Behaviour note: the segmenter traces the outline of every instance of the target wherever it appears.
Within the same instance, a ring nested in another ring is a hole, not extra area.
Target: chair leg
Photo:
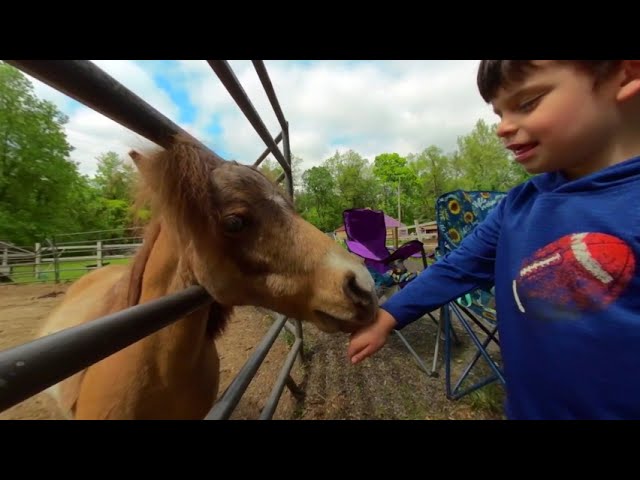
[[[450,333],[452,337],[453,341],[453,342],[456,347],[461,345],[461,341],[457,335],[455,331],[455,329],[451,328]]]
[[[432,377],[437,377],[440,375],[437,371],[437,364],[439,345],[442,328],[442,324],[440,322],[436,323],[437,327],[437,331],[435,344],[435,348],[433,358],[432,369],[430,375]]]
[[[400,331],[396,330],[394,330],[394,331],[400,338],[410,352],[416,360],[420,367],[424,372],[428,374],[429,373],[428,369],[420,357],[411,346],[404,336]]]
[[[398,330],[394,330],[405,346],[412,355],[422,370],[431,377],[435,378],[439,377],[439,372],[437,372],[437,364],[439,349],[439,344],[444,324],[435,318],[431,312],[426,313],[436,326],[437,330],[435,349],[433,357],[432,367],[430,371],[417,353],[411,346],[402,333]],[[379,289],[377,293],[381,304],[385,300],[393,295],[395,289],[401,290],[403,287],[399,285],[394,285],[396,286]],[[460,344],[460,341],[453,328],[449,334],[453,338],[456,346]],[[443,311],[444,307],[439,310]],[[442,312],[440,315],[442,319]],[[424,259],[426,263],[426,257]]]
[[[488,336],[482,344],[465,319],[463,318],[458,305],[451,303],[446,310],[445,319],[446,332],[452,329],[451,314],[452,309],[453,311],[471,338],[478,350],[475,355],[473,361],[467,366],[454,387],[451,387],[451,354],[450,339],[447,335],[445,338],[446,376],[446,393],[448,398],[456,400],[464,396],[497,380],[504,385],[505,380],[501,371],[486,352],[487,345],[492,341],[498,343],[495,337],[498,328],[497,324],[491,331],[483,329]],[[482,355],[491,369],[493,373],[464,390],[460,390],[461,384],[466,378],[477,361]]]
[[[439,375],[436,369],[437,360],[438,352],[438,346],[441,328],[439,322],[433,316],[430,311],[427,315],[428,315],[438,328],[436,343],[436,347],[433,359],[433,366],[431,371],[429,371],[424,362],[411,346],[402,333],[398,330],[394,330],[395,334],[396,333],[417,362],[422,370],[427,374],[432,377],[438,377]]]
[[[487,331],[488,335],[487,339],[481,344],[478,338],[472,330],[470,325],[462,318],[460,312],[456,311],[456,314],[474,343],[478,349],[479,353],[483,356],[490,367],[501,383],[505,384],[505,380],[502,373],[493,360],[486,351],[487,346],[492,340],[497,343],[497,340],[494,338],[498,328],[497,325],[490,331]],[[454,310],[458,310],[456,306],[454,306]]]
[[[439,344],[441,339],[441,335],[444,329],[444,323],[435,319],[431,312],[427,313],[431,319],[437,327],[437,331],[433,358],[432,367],[431,371],[429,375],[436,378],[439,377],[439,373],[437,370],[437,363],[439,351]],[[451,329],[451,334],[453,338],[455,346],[457,346],[461,344],[460,340],[455,332],[455,330]],[[440,318],[443,319],[443,313],[444,307],[440,307]]]

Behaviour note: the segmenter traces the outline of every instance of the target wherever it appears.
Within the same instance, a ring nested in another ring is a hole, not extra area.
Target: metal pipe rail
[[[275,340],[287,321],[288,318],[278,313],[276,319],[263,339],[252,355],[206,417],[205,420],[220,420],[228,419],[268,353]],[[267,418],[271,417],[290,372],[293,363],[286,362],[273,390],[280,392],[276,395],[272,393],[265,407],[271,413]],[[291,350],[289,356],[296,356],[300,347],[301,339],[298,339],[299,345]]]
[[[209,64],[256,131],[285,171],[290,173],[290,166],[267,129],[228,63],[226,60],[206,60]]]

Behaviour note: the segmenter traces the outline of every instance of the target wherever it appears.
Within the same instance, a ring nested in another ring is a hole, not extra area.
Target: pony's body
[[[203,418],[211,407],[217,393],[219,361],[212,332],[221,330],[226,319],[223,314],[210,318],[210,313],[222,313],[208,304],[175,323],[131,345],[62,382],[51,390],[67,416],[101,419],[116,418],[157,418],[196,419]],[[161,228],[157,237],[150,235],[145,240],[151,243],[139,252],[130,266],[114,265],[101,268],[84,276],[69,288],[63,303],[52,313],[42,334],[46,335],[186,288],[191,283],[187,281],[188,275],[178,270],[179,262],[167,235]]]
[[[147,228],[143,246],[129,266],[107,266],[85,275],[69,288],[62,302],[49,316],[42,331],[42,336],[200,284],[213,296],[213,302],[155,333],[98,362],[49,389],[68,419],[202,419],[211,408],[217,396],[219,384],[219,360],[214,340],[223,330],[229,311],[236,305],[259,305],[304,320],[310,320],[325,332],[350,331],[373,320],[375,305],[373,283],[362,265],[323,234],[297,216],[284,197],[254,170],[244,166],[220,164],[189,144],[177,143],[175,149],[154,160],[132,154],[140,171],[155,192],[156,216]],[[260,224],[256,213],[271,215]],[[213,195],[222,190],[226,197]]]

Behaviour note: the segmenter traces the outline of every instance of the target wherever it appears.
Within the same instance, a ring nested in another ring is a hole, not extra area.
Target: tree
[[[435,217],[435,203],[437,198],[445,192],[455,188],[455,184],[452,180],[453,174],[451,166],[451,158],[447,155],[439,148],[435,146],[430,146],[417,155],[410,155],[408,158],[408,166],[414,173],[417,179],[417,186],[415,194],[410,199],[413,203],[415,218],[425,220],[433,220]]]
[[[336,185],[329,169],[324,166],[316,166],[306,171],[302,176],[303,187],[305,196],[299,197],[298,209],[302,208],[302,216],[323,231],[330,231],[336,228],[339,224],[339,219],[338,204],[335,193]]]
[[[458,139],[458,153],[454,156],[453,164],[460,173],[458,178],[459,188],[472,189],[499,190],[507,190],[527,179],[530,175],[525,171],[510,158],[510,153],[505,149],[496,133],[497,125],[488,126],[483,120],[479,120],[471,133]]]
[[[404,217],[402,205],[402,189],[405,193],[405,200],[410,198],[417,185],[417,178],[414,172],[408,167],[406,159],[402,157],[397,153],[384,153],[375,157],[373,168],[373,175],[380,181],[383,193],[382,206],[383,204],[383,210],[390,214],[396,210],[399,221]]]
[[[110,151],[97,157],[98,165],[96,174],[94,178],[94,184],[104,198],[114,200],[123,200],[130,202],[133,197],[133,186],[135,185],[137,173],[132,164],[123,160],[117,153]]]
[[[67,230],[78,223],[73,204],[76,190],[83,186],[76,164],[68,159],[73,147],[67,141],[64,126],[68,119],[50,102],[39,99],[34,95],[32,85],[20,71],[4,63],[0,63],[0,238],[19,244],[30,244],[48,234]]]
[[[263,161],[261,163],[258,168],[265,176],[274,182],[280,177],[284,170],[277,161],[268,157]],[[294,185],[294,192],[298,192],[301,190],[302,178],[302,159],[293,155],[291,156],[292,168],[292,174]],[[284,180],[282,180],[281,185],[286,185]]]
[[[336,185],[336,195],[338,199],[340,209],[374,207],[377,203],[377,199],[380,188],[371,170],[371,167],[367,160],[352,149],[342,154],[338,153],[326,160],[324,164],[330,171]]]
[[[259,171],[272,181],[275,182],[283,172],[282,168],[278,162],[267,157],[258,167]]]

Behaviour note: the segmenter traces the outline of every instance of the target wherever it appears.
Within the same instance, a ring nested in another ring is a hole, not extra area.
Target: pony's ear
[[[149,156],[132,149],[129,152],[129,156],[133,161],[140,175],[142,182],[147,188],[151,188],[152,192],[158,188],[157,181],[158,172],[154,171],[157,170],[157,158],[154,156]]]
[[[133,161],[141,175],[146,178],[151,170],[151,159],[147,156],[146,156],[135,150],[130,150],[129,155]]]
[[[186,231],[193,226],[200,228],[214,212],[214,208],[217,203],[217,191],[211,175],[222,162],[198,146],[188,142],[176,141],[167,148],[152,152],[143,152],[133,149],[128,152],[139,172],[140,187],[145,196],[151,199],[155,209],[162,212],[167,221],[174,224],[175,230]]]

